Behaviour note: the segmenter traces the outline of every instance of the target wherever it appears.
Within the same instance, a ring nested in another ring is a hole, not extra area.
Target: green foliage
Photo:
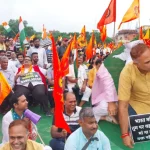
[[[14,20],[16,19],[10,19],[8,23],[10,27],[13,30],[8,33],[5,30],[1,24],[0,27],[0,33],[6,36],[7,37],[13,37],[11,38],[15,37],[15,36],[19,31],[19,21],[18,19]],[[35,37],[41,38],[42,32],[39,32],[35,31],[33,27],[28,25],[28,23],[25,19],[23,22],[24,23],[26,36],[29,37],[33,35],[34,34],[37,36]],[[74,36],[74,32],[69,32],[69,33],[57,31],[52,31],[53,33],[53,35],[56,41],[57,40],[59,35],[60,36],[63,38],[67,38],[69,39],[71,34],[71,36]],[[97,31],[95,31],[95,35],[96,37],[97,43],[102,43],[102,41],[100,39],[100,33]],[[92,32],[86,32],[86,37],[87,41],[89,41],[91,36]],[[112,41],[112,39],[108,37],[107,38],[105,42],[108,43]],[[76,36],[78,37],[80,33],[78,32],[76,32]]]

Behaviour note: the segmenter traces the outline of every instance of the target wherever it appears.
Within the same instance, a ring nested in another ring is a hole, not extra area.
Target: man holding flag
[[[8,70],[8,58],[5,56],[1,56],[0,59],[0,66],[1,64],[0,69],[0,104],[3,104],[0,107],[2,113],[5,113],[6,109],[9,109],[9,102],[12,92],[11,93],[13,86],[14,88],[14,73],[10,70]]]
[[[69,93],[65,93],[64,96],[65,103],[64,107],[64,111],[63,115],[65,120],[69,126],[71,131],[72,132],[73,132],[77,129],[79,128],[79,122],[78,124],[79,115],[81,108],[81,107],[76,106],[77,104],[76,98],[74,94],[75,93],[67,92]],[[70,134],[67,134],[67,131],[65,129],[59,128],[54,125],[54,123],[55,117],[53,120],[53,124],[51,130],[51,135],[53,139],[50,142],[50,146],[51,146],[53,150],[64,150],[65,140]]]

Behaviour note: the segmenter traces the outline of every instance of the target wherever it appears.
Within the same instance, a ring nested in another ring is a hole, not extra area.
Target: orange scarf
[[[21,73],[24,73],[25,68],[23,64],[21,67]],[[28,70],[28,73],[32,71],[32,66],[31,64]]]

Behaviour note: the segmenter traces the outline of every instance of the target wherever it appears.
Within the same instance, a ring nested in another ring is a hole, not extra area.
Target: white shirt
[[[14,60],[10,59],[9,61],[13,63],[16,68],[17,66],[17,65],[19,62],[17,58]]]
[[[16,67],[12,61],[8,61],[8,68],[7,69],[12,71],[13,73],[17,73],[16,72],[18,68]]]
[[[81,88],[83,84],[84,80],[88,79],[86,71],[83,65],[80,65],[78,69],[78,82],[79,88]]]
[[[48,64],[47,59],[47,57],[45,49],[40,47],[38,48],[32,47],[34,48],[30,48],[27,52],[27,56],[30,56],[31,58],[32,53],[36,52],[37,54],[38,52],[38,59],[39,57],[38,65],[43,68],[45,64]]]
[[[3,134],[2,142],[3,144],[9,141],[9,135],[8,131],[10,123],[13,121],[14,121],[12,115],[12,111],[11,110],[9,111],[3,116],[2,121],[2,136]],[[36,133],[37,128],[36,125],[32,124],[35,128],[33,129],[36,129],[32,131],[32,133]]]
[[[78,69],[78,82],[79,88],[81,88],[85,79],[87,79],[87,74],[85,68],[85,66],[84,65],[80,65]],[[66,76],[71,77],[73,78],[71,79],[75,79],[74,66],[72,63],[70,66],[69,64],[69,74]],[[71,88],[75,86],[75,83],[74,83],[67,81],[68,83],[68,88]]]

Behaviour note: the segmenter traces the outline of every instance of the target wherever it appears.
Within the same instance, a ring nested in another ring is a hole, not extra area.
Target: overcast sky
[[[100,19],[110,1],[111,0],[0,0],[0,23],[9,21],[9,19],[16,19],[20,17],[21,15],[23,20],[27,20],[28,24],[29,25],[33,26],[37,31],[41,31],[42,29],[42,25],[44,24],[47,30],[58,30],[61,32],[80,32],[83,25],[86,25],[86,29],[87,31],[91,31],[97,27],[97,23]],[[141,25],[150,25],[150,0],[141,0],[141,4],[140,8],[141,14]],[[117,28],[124,14],[127,10],[133,1],[134,0],[117,0],[117,12],[116,31],[117,33]],[[125,24],[122,25],[121,29],[132,28],[133,28],[137,25],[138,21],[135,21]],[[108,35],[112,37],[113,31],[113,24],[107,25]]]

